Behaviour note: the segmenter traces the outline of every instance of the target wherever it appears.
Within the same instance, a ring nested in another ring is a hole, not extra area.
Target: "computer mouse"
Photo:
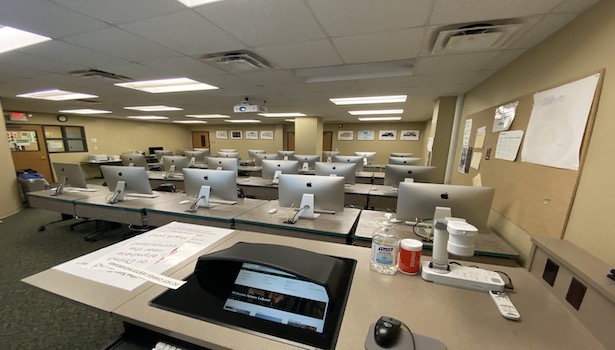
[[[271,214],[273,214],[277,212],[277,209],[276,208],[272,208],[267,211]]]
[[[384,348],[388,348],[394,345],[399,337],[400,333],[401,323],[400,321],[390,317],[382,316],[376,323],[374,329],[374,339],[376,343],[380,346]]]

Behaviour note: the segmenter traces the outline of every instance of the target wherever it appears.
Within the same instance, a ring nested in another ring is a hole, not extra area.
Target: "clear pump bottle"
[[[393,224],[390,220],[390,214],[389,217],[378,218],[377,221],[379,228],[374,233],[372,237],[371,256],[370,266],[371,270],[384,274],[394,274],[397,272],[397,268],[400,240],[393,228]]]

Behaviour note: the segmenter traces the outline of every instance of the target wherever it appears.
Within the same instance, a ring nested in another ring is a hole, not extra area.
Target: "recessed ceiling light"
[[[402,114],[404,110],[402,109],[391,109],[389,110],[364,110],[352,111],[348,111],[349,114],[354,115],[377,115],[398,114]]]
[[[151,93],[165,93],[187,91],[207,90],[218,89],[218,87],[203,83],[187,78],[174,78],[168,79],[142,81],[138,81],[122,83],[115,83],[114,85],[146,92]]]
[[[6,26],[0,25],[0,53],[5,52],[32,45],[42,42],[46,41],[51,40],[51,38],[21,30]]]
[[[388,96],[379,96],[361,97],[339,98],[334,98],[328,99],[332,102],[337,105],[343,105],[366,104],[393,103],[406,102],[407,98],[407,95],[392,95]]]
[[[176,0],[184,5],[191,8],[207,4],[221,1],[223,0]]]
[[[362,118],[358,118],[359,121],[390,121],[401,120],[401,117],[366,117]]]
[[[259,116],[276,118],[277,117],[302,117],[306,116],[305,114],[301,113],[294,112],[290,112],[288,113],[260,113],[258,114]]]
[[[73,109],[71,110],[60,110],[58,111],[62,113],[77,114],[81,114],[85,115],[92,114],[102,114],[113,113],[110,111],[106,110],[86,109]]]
[[[206,119],[219,119],[230,118],[230,116],[229,115],[215,114],[204,114],[200,115],[187,115],[185,116],[189,118]]]
[[[231,120],[224,120],[225,122],[234,123],[258,123],[262,122],[260,120],[248,119],[235,119]]]
[[[86,98],[95,98],[99,97],[95,95],[73,92],[66,91],[55,89],[50,89],[52,90],[47,90],[28,93],[17,95],[17,97],[40,99],[54,101],[59,101],[72,100]]]
[[[174,123],[191,124],[206,124],[207,122],[208,121],[196,120],[175,120]]]
[[[162,105],[154,105],[150,106],[140,106],[124,107],[124,109],[133,110],[152,112],[153,111],[174,111],[183,110],[183,108],[166,106]]]
[[[168,117],[164,116],[127,116],[128,119],[132,119],[147,120],[160,120],[169,119]]]

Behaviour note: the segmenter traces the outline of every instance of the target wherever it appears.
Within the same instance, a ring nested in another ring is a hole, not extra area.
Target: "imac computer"
[[[161,162],[161,160],[163,156],[172,156],[174,155],[173,151],[161,150],[155,150],[154,152],[158,162]]]
[[[211,170],[231,170],[237,173],[238,169],[238,158],[212,157],[208,157],[206,160],[207,168]]]
[[[148,154],[151,155],[155,155],[155,151],[158,150],[162,151],[163,149],[163,147],[161,146],[153,146],[148,148]]]
[[[389,164],[385,166],[384,186],[392,186],[394,189],[397,188],[400,182],[404,182],[406,178],[411,178],[413,182],[430,183],[435,182],[435,171],[436,167],[430,166],[395,165]]]
[[[399,184],[399,189],[396,213],[397,219],[407,221],[414,221],[416,222],[433,219],[436,207],[447,207],[451,209],[451,214],[453,217],[462,218],[472,225],[479,229],[487,227],[487,222],[490,211],[495,189],[488,187],[466,186],[459,185],[439,184],[415,183],[403,182]]]
[[[237,150],[235,149],[219,149],[219,152],[237,152]]]
[[[237,203],[238,198],[236,178],[237,176],[236,172],[231,170],[216,170],[188,168],[183,170],[186,193],[189,198],[195,199],[192,206],[192,211],[196,210],[199,206],[208,207],[209,202],[227,204],[233,204]]]
[[[278,159],[278,155],[276,154],[269,154],[263,153],[259,153],[255,155],[255,166],[262,166],[262,161],[265,159],[274,160]]]
[[[152,198],[156,197],[158,195],[153,193],[151,187],[145,168],[141,167],[111,166],[101,165],[100,168],[106,183],[113,196],[108,199],[108,203],[116,203],[123,200],[124,196],[128,196]]]
[[[342,212],[344,208],[344,177],[305,175],[281,174],[279,178],[279,185],[278,189],[279,199],[279,203],[281,207],[292,207],[307,211],[329,213]],[[314,203],[308,209],[304,203]]]
[[[282,160],[262,160],[262,179],[273,179],[272,183],[277,183],[277,179],[276,175],[278,176],[281,174],[298,174],[299,166],[299,162],[295,160],[290,160],[286,161]]]
[[[320,156],[318,155],[301,155],[295,154],[290,157],[290,158],[299,161],[299,165],[302,170],[304,171],[312,169],[313,170],[316,162],[320,161]]]
[[[62,194],[64,188],[69,187],[77,189],[87,189],[87,185],[85,177],[82,169],[80,164],[64,163],[52,163],[59,183],[55,190],[55,194]]]
[[[209,148],[193,148],[193,151],[196,151],[204,153],[204,156],[207,157],[211,156],[211,152]]]
[[[147,169],[148,167],[147,162],[145,158],[142,154],[132,153],[124,153],[120,155],[120,157],[123,166],[134,166],[143,167]]]
[[[217,155],[217,157],[230,158],[235,158],[239,159],[239,153],[237,152],[218,152]]]
[[[169,178],[173,177],[177,174],[181,174],[184,168],[189,168],[189,163],[188,159],[184,156],[163,156],[162,161],[163,169],[167,172],[165,177]]]
[[[403,165],[422,165],[421,162],[421,158],[405,157],[389,157],[388,162],[388,164]]]
[[[360,156],[364,159],[363,160],[364,165],[372,164],[376,155],[376,152],[354,152],[354,155],[356,156]]]
[[[281,159],[287,160],[291,159],[292,155],[296,154],[295,153],[295,151],[285,151],[279,150],[281,151],[277,151],[278,158]]]
[[[257,154],[265,154],[266,152],[266,150],[258,150],[250,149],[246,152],[248,152],[248,157],[249,161],[255,161],[256,155]]]
[[[207,153],[203,151],[198,151],[192,150],[194,151],[185,151],[184,154],[185,156],[188,160],[190,165],[192,165],[198,163],[206,163]]]
[[[340,151],[323,151],[322,157],[322,161],[325,162],[329,162],[333,161],[332,158],[333,156],[341,154],[340,153]]]
[[[415,154],[411,153],[395,152],[391,152],[390,155],[390,157],[411,157]]]
[[[344,177],[345,184],[350,185],[354,185],[356,178],[355,172],[356,164],[354,163],[348,163],[326,162],[315,162],[315,175],[324,176],[337,176]]]
[[[363,157],[359,156],[346,156],[337,155],[333,156],[333,162],[351,163],[355,163],[356,165],[356,169],[355,167],[356,172],[362,172],[363,170]]]

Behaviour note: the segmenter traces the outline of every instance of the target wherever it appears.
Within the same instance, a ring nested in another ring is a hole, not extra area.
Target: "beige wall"
[[[304,117],[295,119],[295,148],[296,154],[303,155],[322,155],[323,131],[323,122],[321,118],[317,117]]]
[[[248,159],[248,150],[253,149],[264,150],[268,153],[275,153],[279,150],[283,150],[283,131],[282,125],[244,125],[229,126],[227,125],[195,126],[191,126],[193,131],[208,131],[210,138],[210,149],[212,155],[216,155],[220,149],[236,149],[242,159]],[[264,140],[260,139],[260,131],[274,131],[274,136],[273,140]],[[258,131],[259,135],[259,140],[249,140],[245,139],[246,135],[246,131]],[[242,131],[243,139],[230,139],[230,133],[235,130]],[[227,131],[228,139],[218,139],[216,136],[216,131]]]
[[[3,136],[3,145],[0,145],[0,167],[0,219],[7,217],[18,212],[22,209],[22,205],[19,186],[17,179],[7,138]],[[4,135],[6,132],[6,125],[3,117],[1,118],[0,125],[0,133]],[[0,114],[3,114],[1,102],[0,104]]]
[[[615,165],[611,151],[615,148],[613,133],[615,126],[615,81],[611,72],[615,69],[615,46],[612,41],[615,36],[615,1],[601,1],[561,30],[529,51],[471,91],[466,96],[462,115],[466,116],[515,98],[592,72],[602,68],[607,68],[602,93],[587,157],[581,176],[579,185],[564,238],[572,242],[610,264],[615,264],[615,235],[611,231],[612,222],[611,218],[615,193],[613,182],[615,175]],[[525,256],[529,255],[530,243],[530,234],[497,213],[492,213],[490,223]]]

